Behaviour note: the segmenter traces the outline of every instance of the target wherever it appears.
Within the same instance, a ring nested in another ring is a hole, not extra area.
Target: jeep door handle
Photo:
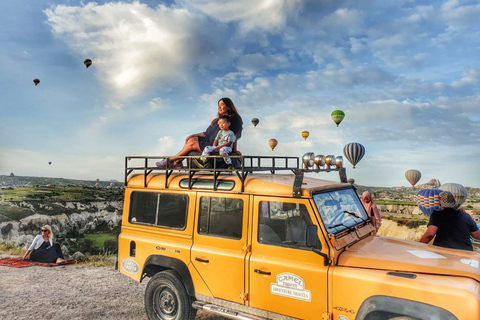
[[[209,263],[209,260],[206,260],[196,257],[195,260],[203,263]]]
[[[262,275],[271,275],[271,272],[269,272],[263,271],[259,269],[255,269],[254,272]]]

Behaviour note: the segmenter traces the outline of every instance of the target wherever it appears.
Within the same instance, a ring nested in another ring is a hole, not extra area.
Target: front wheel
[[[181,279],[173,270],[167,270],[156,274],[150,280],[147,285],[145,293],[145,306],[146,312],[150,320],[191,320],[195,319],[196,311],[192,306],[193,299],[189,296]]]

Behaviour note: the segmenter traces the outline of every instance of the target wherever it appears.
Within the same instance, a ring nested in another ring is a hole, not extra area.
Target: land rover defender
[[[480,253],[449,249],[377,235],[353,186],[347,183],[346,172],[339,161],[313,168],[296,157],[241,157],[238,169],[219,169],[215,164],[209,169],[196,169],[188,156],[184,169],[158,169],[153,165],[160,157],[127,157],[125,169],[125,195],[122,228],[119,238],[118,267],[120,272],[137,281],[149,278],[145,293],[145,308],[149,319],[176,320],[194,319],[198,309],[231,319],[307,319],[370,320],[403,319],[480,320]],[[312,178],[313,171],[327,177],[339,172],[340,182]]]

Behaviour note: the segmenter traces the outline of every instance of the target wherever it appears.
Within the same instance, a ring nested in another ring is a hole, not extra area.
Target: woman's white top
[[[44,240],[42,235],[37,235],[32,242],[29,248],[27,249],[30,251],[38,249],[42,244],[43,244]],[[53,246],[53,239],[51,238],[49,238],[50,246]]]

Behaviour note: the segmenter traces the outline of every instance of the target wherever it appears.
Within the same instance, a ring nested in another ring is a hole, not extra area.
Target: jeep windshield
[[[353,189],[341,189],[343,190],[338,190],[315,194],[313,198],[319,213],[327,231],[330,234],[336,234],[348,230],[352,230],[356,225],[369,223],[369,219],[363,206],[357,195]]]

